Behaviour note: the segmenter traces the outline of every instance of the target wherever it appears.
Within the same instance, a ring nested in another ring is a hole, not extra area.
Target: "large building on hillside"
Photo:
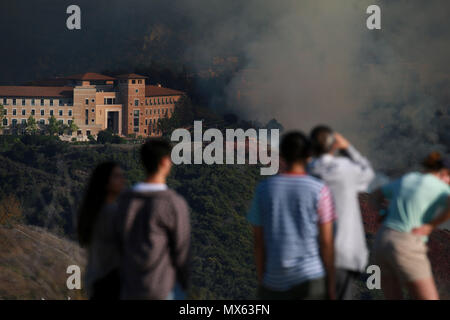
[[[72,137],[85,138],[90,135],[94,136],[101,130],[110,129],[115,133],[125,136],[134,134],[138,136],[158,136],[157,124],[158,118],[169,117],[173,114],[175,104],[184,94],[183,92],[154,85],[146,85],[146,77],[135,74],[126,74],[114,77],[93,73],[86,73],[47,81],[35,81],[32,86],[0,86],[0,102],[4,107],[5,116],[3,120],[3,126],[6,131],[10,130],[20,124],[25,124],[31,114],[39,124],[47,124],[49,119],[52,115],[60,122],[69,125],[73,120],[78,128],[78,132],[72,132]]]

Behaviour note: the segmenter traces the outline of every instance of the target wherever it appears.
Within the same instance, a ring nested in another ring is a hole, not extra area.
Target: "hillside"
[[[22,225],[17,225],[8,229],[0,225],[0,299],[30,299],[34,300],[47,299],[82,299],[82,293],[78,290],[68,290],[66,284],[67,277],[66,270],[69,265],[79,265],[82,269],[85,264],[84,252],[74,243],[66,239],[58,237],[41,228]]]
[[[253,261],[253,249],[251,229],[245,218],[246,211],[256,183],[260,177],[258,168],[254,166],[226,166],[188,165],[186,166],[175,166],[167,184],[186,198],[191,207],[191,213],[193,230],[192,287],[191,294],[193,298],[202,299],[241,299],[254,297],[256,292],[256,276]],[[48,141],[31,141],[0,137],[0,201],[8,201],[11,197],[20,201],[23,223],[40,226],[59,236],[74,240],[73,222],[83,191],[83,187],[93,167],[101,161],[112,160],[119,162],[126,174],[130,186],[143,178],[143,171],[139,162],[138,146],[127,147],[114,145],[90,146],[75,146],[51,139],[41,138]]]
[[[63,299],[67,294],[65,284],[67,265],[82,261],[80,250],[70,239],[74,239],[73,221],[87,178],[95,164],[108,159],[118,161],[126,173],[130,185],[143,178],[143,172],[139,163],[138,146],[103,145],[95,146],[74,146],[52,139],[47,139],[36,141],[0,136],[0,204],[12,198],[18,201],[23,224],[36,225],[42,228],[20,226],[15,229],[0,228],[0,298],[38,299],[42,297]],[[253,255],[253,239],[250,226],[245,217],[256,183],[261,179],[258,166],[238,165],[231,166],[223,165],[176,165],[167,183],[186,198],[191,208],[193,237],[192,264],[192,288],[189,296],[195,299],[248,299],[255,298],[257,283]],[[442,298],[449,299],[450,241],[450,232],[437,231],[430,237],[430,256]],[[361,203],[369,248],[377,228],[376,214],[368,210],[366,197],[362,196]],[[355,299],[383,299],[380,289],[369,291],[364,285],[367,275],[363,275]]]

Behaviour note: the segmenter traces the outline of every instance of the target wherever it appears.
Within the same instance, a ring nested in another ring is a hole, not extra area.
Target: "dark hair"
[[[432,172],[438,171],[445,168],[450,169],[450,166],[449,159],[444,159],[439,152],[433,151],[435,152],[431,152],[423,161],[422,164],[425,169],[426,170]]]
[[[89,245],[91,241],[93,228],[99,213],[105,203],[107,192],[107,188],[113,169],[119,166],[116,162],[104,162],[97,166],[92,173],[86,189],[83,201],[79,211],[77,227],[78,239],[82,247]]]
[[[292,131],[283,135],[280,145],[280,154],[289,165],[296,162],[304,162],[310,155],[310,144],[306,136],[302,132],[298,131]]]
[[[319,125],[314,128],[310,133],[311,145],[312,153],[316,156],[320,156],[326,153],[330,152],[334,142],[332,129],[330,127],[323,125]]]
[[[160,163],[163,158],[167,156],[170,156],[172,148],[171,144],[167,140],[163,139],[156,139],[152,140],[149,140],[142,146],[141,151],[141,160],[143,165],[146,170],[147,174],[153,174],[157,172]]]

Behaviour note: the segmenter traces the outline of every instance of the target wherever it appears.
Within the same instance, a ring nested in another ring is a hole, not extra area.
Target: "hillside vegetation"
[[[66,272],[68,265],[77,265],[83,268],[85,264],[84,252],[79,248],[77,244],[64,238],[58,237],[42,228],[22,225],[17,225],[8,228],[0,225],[0,299],[32,299],[36,300],[47,299],[56,299],[60,300],[71,299],[81,299],[83,295],[83,290],[69,290],[66,285],[67,276]]]
[[[234,298],[242,299],[254,297],[256,288],[256,278],[253,261],[253,250],[251,229],[245,218],[246,211],[259,175],[259,169],[255,166],[227,166],[188,165],[175,167],[167,183],[186,198],[192,209],[193,249],[193,286],[191,292],[193,298],[229,299]],[[82,196],[84,186],[93,167],[101,161],[112,160],[118,161],[126,173],[129,185],[134,184],[145,176],[139,162],[139,146],[125,145],[96,145],[74,146],[51,137],[24,137],[2,136],[0,142],[0,203],[17,199],[21,206],[21,221],[26,224],[40,226],[59,236],[74,240],[74,217]],[[19,250],[17,254],[28,254]]]
[[[72,145],[51,137],[30,137],[0,136],[0,219],[6,208],[13,208],[11,216],[12,222],[0,228],[0,299],[65,299],[69,296],[74,299],[83,297],[83,292],[68,292],[65,285],[67,265],[73,264],[85,265],[83,254],[74,241],[74,219],[88,176],[95,165],[101,161],[112,160],[118,161],[126,173],[129,186],[142,179],[144,175],[139,162],[139,145]],[[257,285],[253,256],[253,242],[251,228],[245,217],[255,186],[261,178],[258,166],[242,165],[175,165],[168,184],[186,198],[191,208],[192,218],[192,240],[193,246],[191,299],[254,299]],[[430,255],[438,286],[443,298],[449,298],[449,232],[439,231],[432,235],[430,242]],[[361,200],[368,242],[370,247],[376,230],[376,215],[368,210],[365,196]],[[369,290],[364,286],[367,275],[362,275],[355,299],[383,299],[381,290]]]

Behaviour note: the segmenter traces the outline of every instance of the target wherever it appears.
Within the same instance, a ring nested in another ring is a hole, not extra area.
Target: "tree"
[[[275,118],[273,118],[266,124],[266,128],[270,130],[271,129],[279,129],[280,133],[284,131],[284,128],[282,124],[278,122]]]
[[[9,226],[22,221],[22,208],[21,204],[17,198],[13,195],[6,195],[0,202],[0,225],[5,225]]]
[[[68,128],[70,133],[73,132],[78,132],[76,131],[80,128],[75,124],[75,121],[74,116],[69,124]]]
[[[31,114],[28,119],[26,124],[25,131],[28,134],[36,135],[34,134],[36,134],[38,130],[38,126],[36,121],[34,117]]]
[[[58,133],[59,129],[59,125],[56,118],[52,115],[52,116],[48,118],[48,123],[46,127],[46,131],[49,132],[47,133],[53,136],[57,133]]]
[[[97,135],[97,142],[101,144],[109,143],[114,144],[120,144],[125,142],[125,140],[121,137],[118,135],[114,134],[111,130],[107,129],[105,130],[99,131]]]

